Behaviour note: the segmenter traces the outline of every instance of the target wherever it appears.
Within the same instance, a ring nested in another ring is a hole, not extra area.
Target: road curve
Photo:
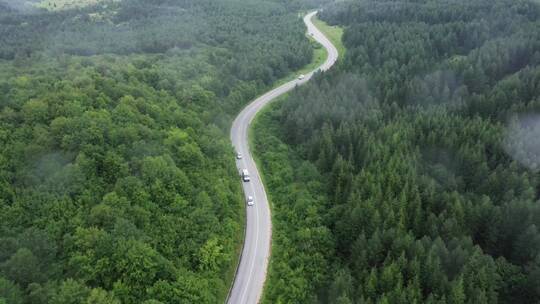
[[[254,206],[246,207],[246,230],[243,249],[232,288],[230,291],[227,303],[231,304],[258,303],[262,294],[269,260],[272,230],[270,209],[266,193],[258,171],[249,149],[248,138],[249,126],[258,112],[266,105],[279,96],[291,90],[296,86],[306,83],[316,71],[320,70],[324,71],[330,68],[337,61],[338,55],[336,47],[316,28],[311,19],[317,12],[308,13],[304,18],[308,33],[324,47],[328,53],[328,58],[320,67],[309,73],[302,80],[296,79],[272,90],[254,100],[238,115],[233,123],[230,134],[232,143],[236,150],[243,155],[242,159],[235,161],[239,172],[243,169],[248,169],[251,178],[251,182],[243,182],[243,188],[245,196],[252,196],[255,202]]]

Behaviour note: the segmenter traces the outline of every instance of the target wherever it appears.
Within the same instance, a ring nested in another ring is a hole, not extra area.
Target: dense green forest
[[[313,48],[304,35],[305,28],[294,9],[279,1],[127,0],[61,11],[23,10],[0,0],[0,304],[83,303],[223,303],[231,281],[242,238],[244,211],[242,195],[228,137],[229,122],[236,111],[277,79],[310,62]]]
[[[274,227],[272,257],[265,297],[265,303],[540,303],[540,177],[538,172],[540,161],[540,6],[538,2],[507,0],[453,0],[449,1],[355,0],[338,2],[325,8],[320,17],[327,22],[345,27],[343,41],[348,51],[335,69],[317,77],[312,84],[297,89],[259,118],[255,127],[256,154],[261,163],[273,206]]]

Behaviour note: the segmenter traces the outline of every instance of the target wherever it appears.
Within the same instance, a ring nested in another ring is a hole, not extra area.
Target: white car
[[[248,196],[246,201],[248,206],[253,206],[254,204],[254,200],[252,196]]]
[[[247,169],[242,169],[241,173],[240,174],[242,178],[242,179],[244,182],[248,182],[250,181],[250,177]]]
[[[299,75],[298,79],[301,80],[305,78],[305,75],[301,74],[302,75]]]
[[[237,153],[236,155],[236,159],[240,160],[241,158],[242,160],[242,156],[243,157],[241,153]]]

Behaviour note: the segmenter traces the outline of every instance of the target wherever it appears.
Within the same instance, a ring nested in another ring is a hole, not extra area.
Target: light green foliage
[[[222,259],[223,254],[222,253],[223,247],[219,244],[217,239],[213,238],[214,239],[210,239],[201,247],[199,255],[200,257],[200,269],[204,271],[214,271],[218,269],[221,263],[223,258]]]
[[[0,2],[0,296],[6,303],[89,303],[218,303],[224,301],[234,272],[242,239],[243,205],[240,186],[227,131],[233,115],[252,98],[266,89],[276,80],[310,61],[313,50],[304,35],[304,25],[286,4],[266,1],[142,1],[136,0],[48,12],[43,10],[31,15],[23,14]],[[109,17],[98,20],[96,14]]]
[[[0,303],[11,304],[19,304],[23,303],[22,291],[19,286],[8,280],[3,278],[0,278]]]
[[[98,289],[92,289],[87,299],[86,300],[85,304],[120,304],[121,302],[115,298],[112,294],[102,289],[96,288]]]
[[[72,279],[69,279],[62,283],[56,295],[53,296],[51,300],[53,303],[64,304],[72,304],[83,303],[89,294],[89,289],[82,284]]]

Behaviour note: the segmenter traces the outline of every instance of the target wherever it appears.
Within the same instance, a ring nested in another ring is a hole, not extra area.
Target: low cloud
[[[509,122],[507,128],[507,132],[504,144],[506,152],[515,160],[524,166],[535,172],[540,171],[540,114],[529,114],[514,117]]]
[[[0,7],[6,7],[10,9],[14,10],[18,12],[30,13],[34,12],[38,10],[35,5],[37,5],[35,4],[41,1],[39,0],[0,0]]]

